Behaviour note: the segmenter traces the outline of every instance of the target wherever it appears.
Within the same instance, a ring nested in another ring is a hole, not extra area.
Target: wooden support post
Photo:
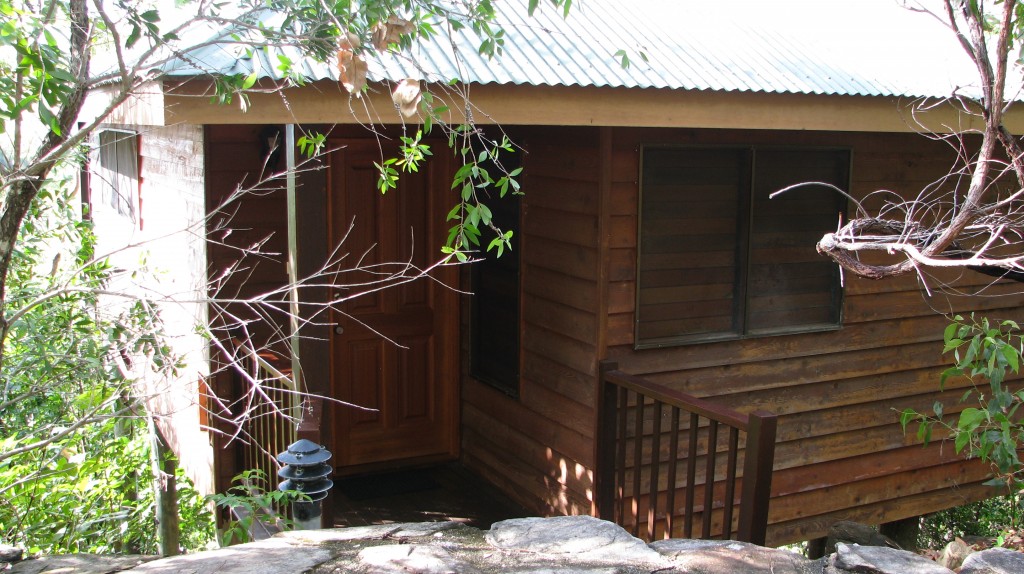
[[[598,396],[597,441],[595,472],[595,499],[597,516],[605,520],[614,521],[615,486],[614,482],[615,470],[614,464],[617,411],[616,386],[606,383],[605,374],[618,368],[618,363],[611,361],[602,361],[599,366]]]
[[[915,553],[918,549],[918,539],[920,532],[920,517],[916,516],[879,525],[879,533],[889,537],[891,539],[903,549]]]
[[[179,555],[180,531],[178,509],[176,478],[176,461],[170,448],[152,417],[148,416],[148,424],[151,435],[152,447],[151,459],[154,482],[153,486],[156,500],[155,509],[160,555],[165,557]]]
[[[750,414],[747,437],[738,532],[738,540],[763,545],[766,539],[767,523],[771,489],[777,421],[777,417],[773,414],[757,411]]]

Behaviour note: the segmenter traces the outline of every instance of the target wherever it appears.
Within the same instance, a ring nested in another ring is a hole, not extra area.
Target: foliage
[[[924,516],[921,520],[921,528],[918,542],[920,547],[937,549],[954,540],[955,537],[978,536],[996,538],[1009,529],[1019,529],[1021,523],[1020,508],[1020,493],[1016,492],[956,507]]]
[[[909,422],[918,422],[918,436],[927,443],[935,426],[943,427],[953,438],[957,454],[967,449],[969,456],[978,457],[992,465],[996,477],[989,482],[995,486],[1003,485],[1014,491],[1024,486],[1024,470],[1017,451],[1024,443],[1024,424],[1018,411],[1024,400],[1024,390],[1014,390],[1006,382],[1007,374],[1019,372],[1021,354],[1024,349],[1024,335],[1015,321],[992,322],[987,318],[976,319],[973,313],[968,321],[958,314],[944,332],[944,353],[953,353],[954,365],[942,372],[939,388],[944,388],[950,378],[967,378],[971,384],[960,398],[960,402],[976,402],[978,407],[968,406],[961,411],[955,422],[943,416],[943,408],[940,402],[935,403],[932,416],[923,415],[909,408],[902,412],[900,421],[905,431]]]
[[[32,553],[65,553],[74,552],[117,553],[122,552],[156,554],[158,550],[154,533],[154,498],[150,445],[145,422],[139,419],[112,420],[87,426],[73,439],[52,444],[3,461],[0,465],[0,534],[0,540],[27,548]],[[179,470],[177,478],[182,548],[195,549],[206,547],[213,535],[212,514],[204,498],[198,494]],[[122,435],[126,423],[131,434]]]
[[[220,533],[220,541],[223,546],[247,542],[252,539],[251,533],[258,524],[272,521],[279,530],[291,529],[293,521],[283,517],[285,507],[291,502],[296,493],[277,490],[269,482],[264,472],[258,469],[249,469],[232,478],[233,485],[227,492],[215,494],[209,497],[219,507],[224,509],[230,516],[224,529]]]
[[[161,341],[159,321],[140,300],[110,307],[98,295],[115,273],[107,264],[93,259],[94,239],[89,225],[75,213],[75,198],[67,185],[46,185],[26,218],[9,277],[9,304],[19,311],[11,315],[10,334],[5,341],[0,406],[0,539],[38,551],[55,552],[153,551],[155,540],[150,442],[141,398],[133,384],[137,375],[127,364],[129,357],[148,357],[146,368],[166,375],[173,372],[177,361]],[[211,516],[202,499],[183,481],[179,489],[182,505],[183,541],[201,546],[209,536]]]

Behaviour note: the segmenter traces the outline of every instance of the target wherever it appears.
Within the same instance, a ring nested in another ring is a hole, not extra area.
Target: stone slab
[[[16,563],[4,574],[43,574],[47,573],[62,574],[108,574],[125,571],[157,558],[152,556],[127,555],[123,556],[76,554],[58,555],[25,560]]]
[[[358,554],[357,560],[361,571],[366,574],[479,574],[478,570],[467,562],[458,560],[441,547],[417,544],[396,544],[394,545],[376,546],[363,549]]]
[[[796,553],[734,541],[678,539],[668,539],[651,543],[650,547],[672,561],[673,566],[685,572],[703,572],[747,574],[802,574],[821,573],[824,567],[824,561],[812,561]]]
[[[1024,553],[1004,548],[991,548],[968,555],[960,570],[960,574],[1017,574],[1024,573]]]
[[[838,543],[836,552],[833,556],[831,564],[837,572],[852,572],[866,574],[952,574],[952,571],[922,556],[906,551],[892,548]]]
[[[331,559],[332,551],[323,547],[299,544],[284,538],[271,538],[265,540],[209,551],[173,557],[143,564],[124,572],[134,574],[275,574],[301,573]]]
[[[589,516],[560,516],[548,518],[521,518],[502,521],[493,524],[486,536],[487,542],[498,549],[562,556],[583,562],[603,561],[664,563],[661,555],[617,525]]]

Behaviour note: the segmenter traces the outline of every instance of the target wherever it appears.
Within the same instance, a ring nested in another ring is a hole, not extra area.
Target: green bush
[[[923,548],[941,548],[958,537],[971,536],[978,536],[995,539],[1009,529],[1020,529],[1020,494],[1000,496],[952,508],[922,517],[919,544]]]
[[[0,541],[26,548],[31,553],[55,554],[80,552],[103,553],[135,553],[154,554],[158,552],[155,528],[153,479],[149,439],[144,421],[131,421],[131,436],[118,436],[125,429],[114,430],[116,422],[112,420],[106,424],[91,425],[73,438],[0,462]],[[213,538],[213,517],[209,506],[179,471],[177,478],[182,547],[187,550],[204,548]]]
[[[219,537],[222,546],[252,541],[252,534],[259,522],[266,524],[280,531],[294,529],[294,521],[286,517],[289,503],[295,500],[308,500],[309,496],[293,491],[281,491],[276,489],[261,469],[249,469],[233,477],[232,486],[224,493],[213,494],[209,498],[231,515]]]
[[[1019,410],[1024,401],[1024,392],[1007,383],[1007,375],[1019,373],[1024,341],[1020,327],[1013,321],[994,322],[986,318],[976,319],[973,313],[968,321],[958,314],[944,332],[944,353],[952,353],[955,365],[942,372],[939,383],[941,390],[950,378],[966,379],[970,384],[959,400],[970,405],[962,409],[955,421],[944,417],[942,402],[935,401],[932,415],[925,415],[908,408],[901,413],[900,421],[905,431],[908,424],[917,421],[917,435],[927,445],[935,426],[943,428],[953,437],[956,452],[979,458],[992,466],[994,477],[987,484],[1018,490],[1024,485],[1024,467],[1017,453],[1024,443],[1024,427]]]
[[[177,363],[162,339],[159,318],[145,301],[101,296],[116,272],[93,252],[95,243],[89,224],[77,216],[78,201],[66,185],[44,188],[25,221],[8,279],[0,377],[0,542],[23,546],[31,552],[154,552],[156,543],[149,433],[142,401],[136,394],[136,379],[142,371],[158,377],[174,376]],[[181,505],[182,543],[188,548],[203,547],[214,533],[209,505],[182,479],[178,492]]]

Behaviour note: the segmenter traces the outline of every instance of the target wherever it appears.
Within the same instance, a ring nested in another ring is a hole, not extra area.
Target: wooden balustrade
[[[277,454],[285,451],[296,439],[297,402],[301,398],[296,394],[290,370],[279,368],[283,361],[251,352],[247,358],[251,364],[249,372],[254,373],[258,386],[250,391],[254,393],[250,415],[243,424],[244,443],[241,448],[242,469],[259,469],[266,477],[268,490],[276,488],[278,482],[277,473],[281,465],[276,459]]]
[[[618,364],[605,360],[600,367],[596,496],[599,517],[615,522],[650,540],[661,537],[736,539],[757,544],[765,543],[776,430],[776,415],[760,411],[744,414],[618,370]],[[682,507],[676,506],[681,495]]]

